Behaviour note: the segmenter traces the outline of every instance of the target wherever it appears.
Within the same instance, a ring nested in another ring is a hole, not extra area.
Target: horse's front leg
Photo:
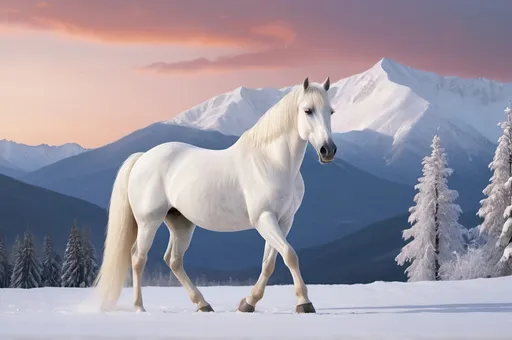
[[[283,223],[282,228],[279,224],[274,214],[267,212],[263,212],[257,221],[256,225],[256,229],[272,248],[276,250],[282,257],[285,264],[289,269],[293,278],[295,294],[296,294],[298,300],[296,308],[296,313],[315,313],[316,311],[308,297],[307,288],[300,273],[298,256],[293,248],[286,239],[286,236],[289,230],[289,225],[288,230],[284,230],[288,224],[291,225],[291,220],[287,223]]]
[[[267,242],[265,244],[263,260],[262,265],[262,270],[257,282],[254,286],[251,291],[251,295],[241,300],[238,310],[242,312],[254,312],[257,302],[263,298],[265,288],[267,284],[268,280],[272,274],[275,268],[275,264],[277,255],[277,251]]]

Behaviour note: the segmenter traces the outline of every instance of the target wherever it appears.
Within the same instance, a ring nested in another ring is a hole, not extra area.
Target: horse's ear
[[[328,76],[327,78],[324,82],[323,84],[323,88],[327,91],[329,90],[330,86],[330,80]]]
[[[308,87],[309,85],[309,82],[308,77],[306,77],[303,83],[303,87],[305,91]]]

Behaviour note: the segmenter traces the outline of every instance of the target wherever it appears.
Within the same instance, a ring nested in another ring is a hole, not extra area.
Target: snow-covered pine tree
[[[431,155],[423,158],[423,176],[418,179],[419,183],[415,187],[418,191],[414,198],[416,205],[410,208],[409,223],[413,226],[403,231],[404,240],[413,239],[404,246],[399,254],[395,259],[398,264],[403,266],[406,261],[412,263],[405,271],[410,281],[442,280],[449,279],[448,267],[455,258],[456,253],[461,254],[464,250],[464,228],[457,222],[462,208],[453,202],[458,196],[457,191],[448,189],[447,178],[453,171],[448,166],[445,152],[440,143],[440,139],[437,135],[433,138]]]
[[[487,264],[488,276],[494,277],[504,274],[503,269],[498,263],[503,253],[503,247],[498,245],[498,239],[507,219],[509,211],[507,208],[512,202],[512,193],[510,180],[512,173],[511,163],[512,147],[512,119],[510,109],[505,109],[506,117],[505,121],[499,124],[503,131],[502,136],[498,139],[498,143],[493,160],[488,166],[493,172],[489,185],[485,188],[483,192],[487,197],[480,201],[481,206],[477,214],[483,219],[483,223],[478,226],[479,234],[483,239],[483,244]]]
[[[32,234],[27,231],[24,235],[23,243],[17,246],[15,257],[15,262],[12,274],[10,287],[13,288],[26,288],[25,289],[41,287],[41,264],[36,254],[34,239]]]
[[[91,241],[89,237],[84,233],[82,236],[82,240],[84,255],[84,272],[85,284],[87,287],[92,286],[96,277],[98,273],[99,268],[95,248]]]
[[[9,287],[10,275],[10,269],[8,256],[4,241],[2,237],[0,235],[0,288],[5,288]]]
[[[499,255],[490,257],[495,259],[498,256],[500,256],[500,261],[495,265],[494,274],[499,275],[508,275],[512,273],[511,269],[510,258],[512,254],[512,199],[504,212],[503,216],[506,220],[502,227],[497,243],[495,245],[495,252]],[[512,190],[512,147],[511,145],[510,164],[510,177],[505,185],[508,190]],[[512,121],[512,99],[510,104],[505,110],[508,122]]]
[[[82,287],[85,285],[84,270],[84,263],[82,243],[81,237],[78,229],[74,223],[71,230],[64,256],[61,273],[61,285],[64,287]]]
[[[14,244],[13,244],[11,253],[9,257],[8,263],[9,269],[8,268],[9,278],[9,287],[11,287],[11,284],[12,276],[16,260],[20,254],[21,248],[21,243],[19,235],[17,235]]]
[[[42,282],[43,286],[48,287],[59,287],[61,282],[61,267],[57,260],[56,254],[53,249],[53,245],[50,237],[46,235],[44,238],[43,245],[42,271]]]

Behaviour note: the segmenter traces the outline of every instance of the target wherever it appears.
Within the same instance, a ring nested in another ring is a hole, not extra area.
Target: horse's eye
[[[309,115],[310,114],[312,114],[312,110],[311,109],[307,109],[306,108],[305,113]]]
[[[332,108],[331,111],[331,115],[335,113],[335,112]]]

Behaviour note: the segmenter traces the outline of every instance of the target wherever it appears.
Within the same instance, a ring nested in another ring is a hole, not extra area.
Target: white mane
[[[240,138],[241,142],[247,141],[256,147],[261,147],[266,145],[290,130],[292,128],[297,129],[297,124],[298,104],[304,95],[309,94],[312,104],[320,106],[326,101],[326,95],[324,90],[317,86],[310,84],[306,91],[304,91],[302,85],[297,86],[274,105],[256,122],[254,126],[245,132]]]

